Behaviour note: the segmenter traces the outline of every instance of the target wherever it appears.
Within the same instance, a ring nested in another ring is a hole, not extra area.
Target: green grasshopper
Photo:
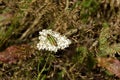
[[[58,45],[54,37],[55,36],[53,36],[49,34],[47,34],[47,38],[52,45],[57,46],[58,46]]]

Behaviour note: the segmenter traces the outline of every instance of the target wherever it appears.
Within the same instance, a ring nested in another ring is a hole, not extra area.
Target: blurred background
[[[119,63],[120,58],[119,54],[120,50],[120,0],[0,0],[0,57],[0,80],[119,80],[120,74],[120,61]],[[36,48],[36,44],[38,43],[39,31],[45,29],[51,29],[62,34],[67,36],[73,43],[67,48],[63,50],[60,50],[56,53],[45,51],[38,51]],[[115,67],[114,65],[119,66],[116,72]],[[113,67],[110,67],[112,63]]]

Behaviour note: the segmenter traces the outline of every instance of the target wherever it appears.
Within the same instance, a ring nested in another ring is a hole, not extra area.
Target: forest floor
[[[114,0],[110,2],[110,0],[97,0],[99,1],[93,0],[0,0],[0,80],[119,80],[120,74],[120,62],[119,64],[120,56],[119,54],[120,50],[120,0]],[[42,31],[44,29],[51,29],[54,31],[58,32],[62,35],[67,35],[65,36],[73,42],[66,48],[64,50],[60,50],[56,53],[43,50],[37,50],[37,44],[39,41],[38,36],[39,38],[39,31]],[[116,69],[115,65],[119,67]],[[111,66],[112,63],[112,68]]]

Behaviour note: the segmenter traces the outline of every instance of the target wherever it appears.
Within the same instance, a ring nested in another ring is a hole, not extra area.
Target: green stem
[[[50,52],[49,55],[47,57],[46,62],[43,67],[41,71],[40,71],[38,75],[37,80],[40,80],[41,75],[45,69],[48,61],[50,57]]]

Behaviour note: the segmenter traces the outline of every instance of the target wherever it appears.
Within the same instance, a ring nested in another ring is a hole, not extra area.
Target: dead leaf
[[[11,12],[7,13],[0,14],[0,26],[4,25],[2,24],[6,24],[10,23],[10,21],[13,17],[13,13]]]
[[[120,78],[120,61],[118,59],[109,57],[109,58],[98,57],[97,59],[98,61],[99,66],[100,66],[106,69],[110,72],[114,74],[118,77]]]
[[[26,59],[26,58],[31,57],[31,55],[34,53],[34,49],[30,47],[30,46],[26,44],[21,44],[23,45],[13,45],[9,47],[5,50],[2,52],[0,52],[0,61],[11,64],[14,63],[15,63],[19,60]]]

